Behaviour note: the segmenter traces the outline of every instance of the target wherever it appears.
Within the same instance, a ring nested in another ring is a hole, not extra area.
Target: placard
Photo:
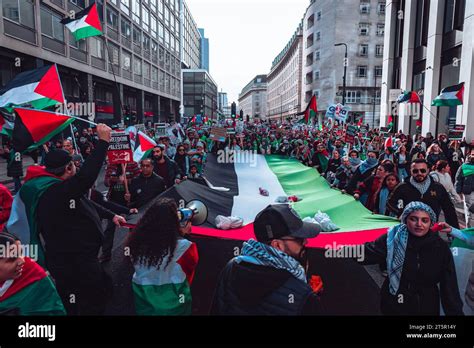
[[[155,137],[159,137],[168,135],[167,134],[166,129],[166,123],[155,123],[154,126],[155,133]]]
[[[133,162],[133,154],[130,142],[130,136],[124,132],[116,133],[112,133],[107,154],[109,163],[112,164],[120,164]]]
[[[225,142],[227,135],[227,131],[225,128],[219,127],[212,127],[211,130],[209,138],[214,141],[221,142]]]
[[[345,142],[348,143],[352,143],[352,145],[355,141],[355,137],[357,133],[357,127],[352,125],[348,125],[346,132],[345,138]]]
[[[462,141],[465,128],[465,125],[455,125],[454,127],[450,128],[449,127],[448,138],[450,140]]]

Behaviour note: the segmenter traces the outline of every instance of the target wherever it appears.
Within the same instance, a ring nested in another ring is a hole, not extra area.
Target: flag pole
[[[109,64],[110,62],[112,72],[114,79],[115,85],[117,92],[120,106],[121,110],[121,116],[123,116],[123,112],[124,110],[122,100],[120,93],[120,90],[116,77],[114,66],[111,59],[110,50],[109,45],[108,45],[106,36],[104,34],[104,42],[107,49],[107,53]],[[107,2],[106,0],[105,3]]]

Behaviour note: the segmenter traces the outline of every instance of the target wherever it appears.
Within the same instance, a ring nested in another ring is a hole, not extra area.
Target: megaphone
[[[205,204],[198,200],[192,200],[186,204],[186,207],[178,209],[178,214],[180,221],[181,226],[185,226],[189,220],[193,226],[197,226],[201,225],[207,221],[208,214],[208,210]]]

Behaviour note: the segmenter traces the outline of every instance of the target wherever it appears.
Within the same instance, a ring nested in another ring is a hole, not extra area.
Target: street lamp
[[[348,61],[348,48],[346,43],[338,43],[333,46],[345,46],[345,54],[344,65],[343,84],[343,93],[342,104],[345,105],[346,89],[346,76]]]
[[[281,93],[279,94],[280,98],[280,119],[282,125],[283,123],[283,119],[282,104],[282,96],[283,94]]]
[[[375,128],[375,114],[376,104],[377,80],[377,71],[375,67],[374,68],[374,89],[373,106],[373,123],[372,127]]]

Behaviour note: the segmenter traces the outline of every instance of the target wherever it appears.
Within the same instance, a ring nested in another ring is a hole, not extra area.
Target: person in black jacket
[[[410,203],[414,201],[420,201],[426,204],[432,208],[438,218],[441,210],[443,210],[446,222],[455,228],[459,228],[458,219],[455,208],[445,188],[440,184],[431,179],[429,175],[428,163],[423,159],[418,159],[411,163],[411,177],[409,177],[403,182],[396,187],[394,191],[390,194],[387,205],[387,210],[399,217],[402,213],[404,208]]]
[[[215,292],[211,309],[211,314],[220,315],[310,315],[323,314],[319,296],[307,282],[306,275],[307,263],[305,246],[307,238],[317,237],[321,229],[318,224],[303,222],[294,211],[287,204],[280,205],[270,205],[257,215],[254,222],[254,231],[258,241],[251,239],[244,243],[241,255],[231,260],[223,270]],[[291,294],[294,301],[287,301]]]
[[[364,182],[364,180],[371,176],[373,171],[378,164],[377,156],[375,152],[369,151],[367,154],[367,159],[360,164],[355,171],[347,185],[345,189],[349,194],[354,194],[355,191],[360,183]]]
[[[57,288],[68,314],[73,315],[100,315],[104,312],[110,286],[107,277],[98,260],[98,255],[102,242],[102,229],[101,218],[111,219],[118,225],[126,220],[122,217],[117,215],[86,198],[86,194],[93,185],[100,171],[106,155],[110,139],[111,129],[103,124],[98,124],[97,131],[100,139],[95,150],[84,163],[81,169],[77,174],[72,157],[66,152],[62,150],[52,150],[47,154],[45,159],[46,171],[62,180],[55,183],[48,187],[39,200],[37,210],[38,230],[44,241],[46,262],[47,268],[55,280]]]
[[[437,220],[435,212],[428,206],[421,202],[412,202],[405,207],[401,219],[402,223],[390,229],[388,233],[371,242],[364,245],[364,261],[358,261],[364,264],[386,264],[388,275],[381,288],[381,312],[385,315],[440,315],[440,298],[445,315],[463,315],[463,303],[460,297],[455,266],[450,248],[431,228]]]
[[[155,146],[153,150],[152,161],[153,159],[154,172],[159,176],[164,179],[165,184],[166,188],[170,188],[175,184],[179,184],[182,178],[182,174],[180,169],[176,162],[169,158],[164,154],[165,148],[164,144],[160,144]]]
[[[164,179],[158,175],[154,173],[154,165],[151,159],[147,158],[140,161],[141,174],[132,180],[129,190],[130,194],[125,194],[125,198],[129,204],[129,208],[139,208],[150,202],[160,194],[165,191],[166,188]]]

